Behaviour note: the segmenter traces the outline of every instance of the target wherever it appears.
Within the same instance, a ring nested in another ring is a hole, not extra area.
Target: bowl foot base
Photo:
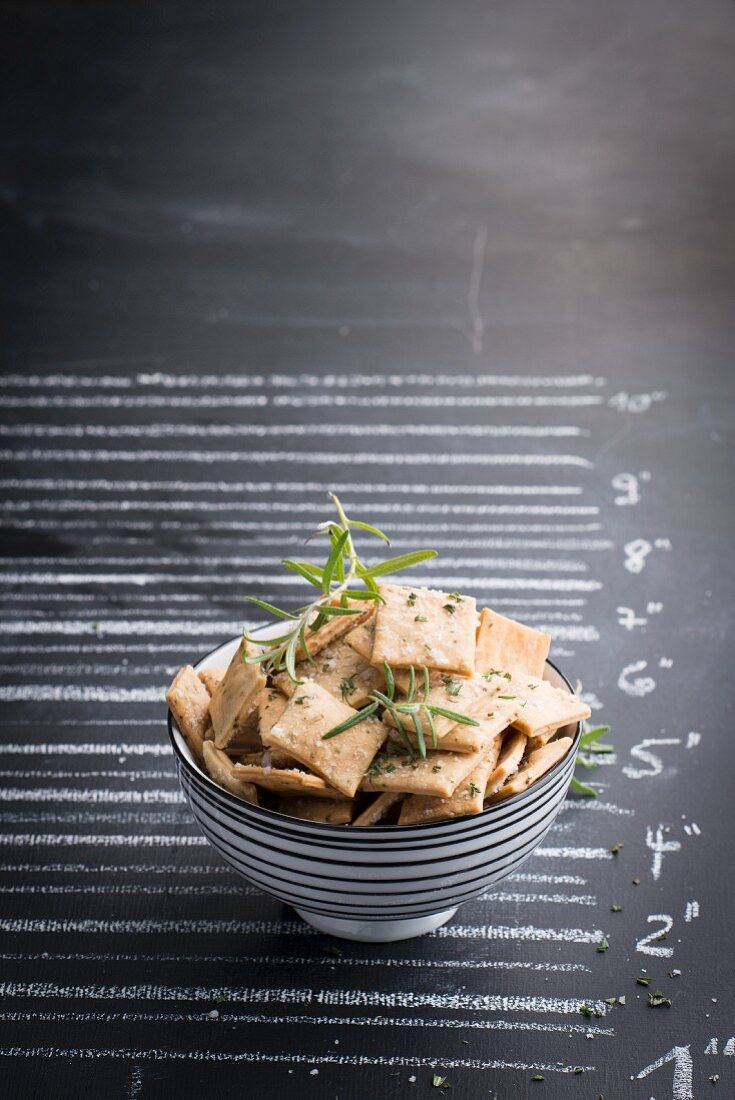
[[[393,942],[423,935],[433,931],[449,921],[457,911],[456,907],[445,911],[420,917],[392,920],[355,920],[335,918],[319,915],[297,908],[296,911],[301,918],[317,930],[339,938],[367,942]]]

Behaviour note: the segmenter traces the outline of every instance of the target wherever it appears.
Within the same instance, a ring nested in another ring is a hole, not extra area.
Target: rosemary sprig
[[[390,666],[383,662],[386,684],[385,693],[375,689],[370,695],[371,702],[362,709],[324,734],[321,739],[327,740],[339,735],[374,714],[379,705],[390,714],[409,754],[414,757],[414,748],[406,729],[406,724],[409,719],[415,733],[419,757],[426,759],[426,737],[421,718],[425,718],[430,733],[432,749],[438,748],[437,735],[434,720],[435,716],[444,716],[462,725],[476,726],[480,724],[477,720],[441,706],[429,702],[430,681],[429,670],[424,666],[422,670],[421,698],[416,699],[416,672],[412,666],[408,671],[408,683],[405,700],[399,703],[395,699],[395,679]]]
[[[610,730],[608,726],[599,726],[589,730],[583,729],[580,740],[579,753],[576,762],[576,766],[582,766],[588,769],[594,769],[599,765],[595,762],[581,754],[605,754],[615,751],[612,745],[601,743],[599,739]],[[596,789],[573,776],[571,783],[571,789],[587,797],[597,797]]]
[[[337,512],[337,520],[323,521],[306,541],[319,537],[328,537],[330,544],[330,552],[323,567],[307,561],[283,559],[281,564],[319,590],[319,596],[295,613],[285,611],[259,599],[248,597],[248,601],[289,624],[283,635],[265,640],[244,633],[245,639],[258,647],[258,653],[245,658],[247,663],[262,663],[271,672],[285,671],[295,684],[301,683],[296,671],[297,660],[310,659],[308,637],[333,617],[360,614],[360,608],[351,606],[349,601],[380,601],[376,579],[413,566],[436,556],[436,550],[422,550],[404,554],[369,567],[362,562],[355,549],[352,534],[355,529],[369,533],[390,545],[389,537],[372,524],[348,518],[338,497],[332,491],[328,495]]]

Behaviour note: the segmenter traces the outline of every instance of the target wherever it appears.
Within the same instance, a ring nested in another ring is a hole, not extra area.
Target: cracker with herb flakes
[[[376,797],[352,822],[353,827],[369,827],[380,823],[394,807],[403,800],[404,796],[402,792],[384,792]]]
[[[366,662],[371,663],[375,631],[376,617],[374,613],[370,618],[365,621],[345,635],[345,642],[359,654]]]
[[[476,722],[485,717],[495,708],[497,696],[500,691],[500,681],[480,675],[468,677],[456,677],[442,672],[431,679],[427,702],[431,706],[437,706],[454,714],[459,714]],[[459,724],[455,718],[437,714],[433,719],[438,742],[443,746],[444,737]],[[431,726],[425,710],[421,709],[416,718],[428,746],[433,743]],[[423,676],[416,675],[413,702],[423,701]],[[400,719],[409,735],[416,732],[411,716],[405,713],[400,715]],[[393,726],[397,725],[394,716],[387,710],[383,721]]]
[[[278,812],[304,820],[336,825],[346,825],[350,823],[354,809],[352,801],[346,800],[337,801],[314,798],[281,798],[278,807]]]
[[[350,797],[331,786],[320,777],[297,769],[280,769],[254,764],[242,764],[238,762],[232,766],[231,773],[234,779],[246,781],[275,792],[302,797],[310,797],[334,800],[341,800]]]
[[[361,782],[361,791],[393,791],[444,798],[450,797],[461,782],[479,763],[488,747],[482,751],[472,754],[463,754],[440,751],[428,751],[425,758],[412,757],[388,751],[377,755]]]
[[[232,777],[232,762],[225,752],[217,748],[212,741],[205,741],[203,749],[204,764],[210,776],[217,784],[230,793],[254,805],[258,805],[257,788],[250,782]]]
[[[258,697],[258,729],[261,742],[265,744],[263,738],[279,720],[288,703],[288,697],[274,686],[266,686],[260,693]]]
[[[382,671],[371,666],[344,640],[339,640],[321,651],[313,664],[302,662],[296,668],[297,678],[317,683],[332,695],[358,710],[367,702],[373,689],[384,690],[385,678]],[[285,672],[275,677],[274,682],[286,695],[291,696],[299,689]]]
[[[377,606],[375,632],[371,663],[380,668],[384,660],[392,668],[426,667],[468,676],[474,674],[477,624],[476,600],[472,597],[425,588],[384,584],[379,586],[379,592],[384,601]]]
[[[511,723],[517,729],[524,733],[538,745],[545,744],[559,728],[587,719],[591,714],[590,707],[576,696],[546,681],[517,670],[507,672],[490,674],[492,682],[502,685],[497,697],[512,699],[518,704],[518,713]]]
[[[252,728],[254,714],[259,693],[266,683],[266,678],[260,665],[247,662],[245,658],[254,656],[257,652],[254,646],[243,639],[233,657],[224,676],[212,695],[209,710],[215,734],[215,746],[223,749],[241,733]]]
[[[493,669],[518,668],[536,677],[542,677],[549,652],[551,640],[550,635],[505,617],[485,607],[481,612],[476,644],[476,667],[478,672],[487,672]]]
[[[193,755],[197,760],[201,760],[205,735],[210,724],[210,696],[192,666],[185,666],[177,673],[166,694],[166,699],[176,723]]]
[[[526,749],[527,741],[525,734],[515,730],[510,730],[505,736],[496,766],[487,779],[485,794],[486,799],[492,796],[518,769]]]
[[[387,736],[389,730],[377,719],[370,716],[338,735],[326,740],[322,736],[358,713],[312,681],[306,681],[295,691],[279,720],[264,736],[264,743],[288,753],[349,797],[354,795],[364,774]]]
[[[327,647],[371,618],[375,612],[375,602],[350,600],[347,605],[355,610],[355,614],[347,615],[335,615],[329,618],[324,624],[314,631],[306,629],[306,651],[300,643],[296,649],[296,662],[306,661],[308,656],[314,657]],[[340,601],[332,601],[336,604]]]
[[[235,758],[231,763],[258,765],[264,768],[289,769],[295,768],[302,770],[300,763],[293,757],[274,748],[265,748],[261,746],[255,751],[251,749],[234,750],[228,746],[227,755]]]
[[[226,667],[209,667],[198,670],[197,675],[209,693],[210,697],[223,678],[226,672]]]
[[[437,798],[421,796],[409,796],[402,805],[398,825],[416,824],[482,813],[488,777],[496,767],[502,742],[502,736],[496,735],[490,747],[476,766],[459,784],[452,795],[447,798]]]
[[[433,719],[437,729],[437,742],[442,751],[447,751],[467,753],[480,751],[487,743],[488,735],[500,736],[512,722],[518,711],[518,704],[513,700],[499,699],[497,693],[491,696],[486,705],[471,715],[480,725],[474,726],[457,723],[446,732],[439,735],[438,722],[442,721],[441,717]],[[408,738],[414,748],[418,748],[418,738],[409,718],[404,724]],[[390,741],[397,744],[406,744],[397,730],[391,730]],[[431,748],[433,744],[429,733],[425,738],[426,748]],[[442,719],[447,722],[451,720]]]
[[[572,737],[563,737],[551,741],[532,751],[516,773],[494,792],[490,801],[497,801],[525,791],[552,768],[557,763],[566,756],[573,742]]]

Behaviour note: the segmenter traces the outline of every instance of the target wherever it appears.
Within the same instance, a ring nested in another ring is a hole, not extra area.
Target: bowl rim
[[[280,822],[288,822],[298,830],[303,827],[304,833],[321,832],[329,836],[350,836],[349,830],[343,825],[301,819],[246,802],[222,788],[201,768],[189,760],[182,752],[174,732],[174,721],[172,713],[168,708],[167,717],[167,728],[175,758],[196,781],[203,781],[232,808],[240,811],[242,822],[252,815],[276,825]],[[582,724],[579,720],[575,726],[572,745],[566,755],[538,780],[525,790],[492,804],[478,814],[465,816],[472,822],[488,821],[498,810],[521,805],[529,796],[537,794],[552,781],[570,760],[576,758],[581,736]],[[376,834],[385,836],[414,835],[422,831],[430,832],[456,825],[466,819],[455,817],[408,825],[373,825],[360,828],[360,835]],[[239,640],[238,636],[218,644],[191,664],[195,669],[215,653],[226,645]],[[574,690],[568,678],[556,664],[547,658],[545,662],[562,680],[573,695]]]

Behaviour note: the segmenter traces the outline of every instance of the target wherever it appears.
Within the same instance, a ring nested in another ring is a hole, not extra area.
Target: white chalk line
[[[88,828],[101,825],[121,828],[133,826],[146,827],[180,826],[189,823],[188,815],[183,807],[179,810],[149,810],[138,808],[126,811],[93,811],[76,809],[65,811],[38,810],[34,812],[21,810],[9,811],[0,811],[0,822],[15,827],[33,827],[38,829],[61,828]]]
[[[88,450],[33,448],[29,450],[0,450],[0,461],[31,462],[168,462],[205,464],[236,463],[249,466],[271,463],[297,463],[303,465],[357,465],[362,466],[385,465],[438,467],[443,466],[488,466],[573,467],[592,469],[595,463],[578,455],[567,454],[460,453],[417,453],[345,452],[271,451],[113,450],[102,449]]]
[[[82,789],[53,787],[35,788],[10,788],[0,788],[0,802],[9,802],[22,801],[28,803],[41,802],[99,804],[171,805],[184,803],[184,798],[180,791],[163,789],[131,790],[127,789],[121,791],[104,788],[87,787]]]
[[[0,438],[142,439],[196,438],[207,439],[236,438],[306,438],[313,437],[396,438],[396,424],[348,424],[336,422],[315,424],[176,424],[167,423],[108,425],[81,424],[49,425],[33,423],[0,425]],[[590,430],[576,425],[402,424],[400,430],[401,437],[456,438],[578,438],[590,435]]]
[[[122,688],[106,685],[82,685],[26,684],[24,685],[0,685],[0,701],[13,702],[93,702],[138,703],[161,702],[165,694],[161,687],[138,688]]]
[[[219,997],[231,1005],[282,1004],[336,1007],[427,1008],[444,1010],[526,1012],[570,1015],[579,1013],[581,1004],[588,1003],[598,1011],[607,1012],[604,1001],[542,996],[404,991],[387,991],[348,989],[268,988],[229,986],[169,986],[152,983],[117,985],[88,984],[84,985],[66,985],[45,981],[26,982],[0,981],[0,997],[13,997],[100,1000],[140,1000],[166,1002],[213,1001]]]
[[[415,395],[373,394],[366,396],[328,394],[311,396],[276,395],[271,402],[274,408],[400,408],[537,408],[541,407],[570,408],[596,407],[604,404],[605,398],[594,394],[554,396],[489,396],[482,394],[474,394],[470,396],[444,395]]]
[[[480,901],[487,900],[499,903],[509,903],[522,905],[529,904],[572,904],[586,906],[597,906],[597,898],[593,895],[582,895],[522,893],[491,889],[490,891],[479,896]]]
[[[69,918],[21,918],[1,917],[0,930],[11,933],[34,933],[141,934],[172,932],[194,934],[215,934],[297,936],[320,935],[317,931],[301,922],[293,921],[222,919],[205,918],[137,919]],[[528,942],[563,942],[581,944],[599,943],[605,932],[598,929],[562,928],[546,928],[531,926],[501,926],[484,924],[480,925],[447,925],[429,935],[440,938],[493,940]],[[208,842],[203,838],[187,838]]]
[[[159,743],[148,744],[140,743],[83,743],[79,744],[69,743],[43,743],[11,742],[9,743],[0,743],[0,755],[37,755],[46,757],[51,755],[94,756],[138,757],[145,755],[170,758],[172,754],[169,746]],[[125,721],[121,719],[119,725],[127,725]],[[156,725],[161,726],[160,721],[156,721]]]
[[[277,575],[250,573],[236,573],[219,576],[215,573],[183,574],[161,573],[58,573],[16,572],[0,574],[0,584],[59,585],[89,584],[143,586],[154,584],[179,583],[230,586],[236,584],[274,585],[278,587],[303,586],[303,580],[295,575]],[[518,577],[468,577],[456,575],[420,575],[410,574],[401,583],[422,586],[448,586],[453,589],[464,585],[479,589],[488,589],[588,592],[600,590],[603,586],[598,580],[549,579]]]
[[[80,654],[84,656],[94,654],[104,654],[147,653],[151,654],[170,653],[181,653],[181,644],[153,644],[141,643],[133,645],[114,644],[104,645],[90,645],[83,642],[73,645],[47,645],[40,643],[36,645],[6,646],[0,646],[0,654],[5,655],[62,654]]]
[[[0,664],[0,675],[21,676],[44,674],[50,676],[122,676],[128,675],[142,676],[158,674],[163,676],[175,674],[179,665],[158,665],[142,666],[107,664],[94,665],[81,663],[66,665],[39,662],[26,664]]]
[[[606,385],[606,379],[588,374],[558,375],[526,375],[478,373],[452,374],[413,373],[329,374],[320,375],[306,372],[295,374],[180,374],[156,371],[152,372],[138,372],[133,375],[81,375],[57,372],[45,374],[10,374],[0,377],[0,387],[29,389],[38,388],[101,389],[143,387],[151,386],[167,389],[213,389],[306,388],[351,389],[355,388],[436,386],[470,388],[485,386],[533,388],[573,388]]]
[[[16,567],[34,568],[62,563],[68,567],[83,569],[101,567],[119,567],[130,568],[144,566],[190,569],[195,566],[201,567],[260,568],[274,565],[272,556],[249,555],[233,555],[119,556],[111,555],[87,557],[83,556],[65,559],[53,556],[19,556],[11,560]],[[580,572],[589,569],[585,562],[575,559],[495,558],[466,556],[457,558],[449,557],[441,558],[441,566],[448,569],[480,567],[524,569],[531,570]],[[367,566],[378,564],[379,560],[368,554],[363,560]],[[5,563],[0,558],[0,567]]]
[[[309,523],[301,525],[302,535],[294,534],[294,529],[299,530],[299,523],[258,521],[202,522],[193,519],[185,521],[155,521],[127,519],[120,521],[114,519],[94,520],[45,520],[37,519],[23,520],[11,519],[5,523],[14,529],[31,530],[59,524],[65,529],[76,530],[135,530],[152,532],[160,530],[173,531],[240,532],[255,533],[257,543],[272,546],[294,545],[303,546],[304,537],[311,532]],[[601,531],[603,525],[598,522],[578,524],[505,524],[485,523],[481,524],[416,523],[405,523],[393,519],[390,523],[392,533],[396,530],[435,534],[444,533],[455,533],[459,530],[467,533],[488,532],[512,534],[531,533],[565,533]],[[265,531],[279,533],[279,537],[274,539],[262,537]],[[415,545],[412,538],[409,545]]]
[[[169,769],[150,769],[146,770],[121,768],[113,771],[107,770],[73,770],[69,771],[57,770],[50,772],[48,768],[40,769],[0,769],[0,778],[13,779],[17,781],[31,779],[77,780],[87,782],[91,779],[124,779],[131,782],[145,781],[159,779],[171,779],[173,772]]]
[[[207,1050],[166,1050],[158,1048],[139,1049],[123,1048],[106,1048],[26,1047],[0,1047],[0,1056],[14,1058],[52,1058],[121,1059],[127,1061],[147,1061],[160,1062],[168,1060],[252,1064],[266,1063],[319,1065],[376,1066],[436,1067],[439,1061],[442,1068],[504,1069],[569,1073],[576,1073],[577,1067],[560,1063],[553,1063],[474,1059],[444,1058],[440,1059],[415,1056],[386,1055],[292,1054],[273,1054],[261,1052],[230,1053]],[[587,1072],[594,1071],[595,1066],[585,1065],[583,1069]]]
[[[607,802],[603,802],[598,799],[567,799],[559,809],[563,812],[580,812],[607,813],[619,816],[634,816],[636,812],[634,809],[619,806],[615,804]]]
[[[502,970],[526,970],[534,972],[592,972],[588,964],[540,961],[502,960],[474,956],[468,959],[406,957],[402,958],[358,957],[326,955],[310,956],[272,955],[238,955],[167,953],[146,954],[142,953],[90,952],[84,953],[53,953],[44,951],[27,953],[13,952],[0,953],[0,958],[10,961],[109,961],[113,962],[140,961],[149,962],[229,963],[241,966],[247,964],[260,965],[268,967],[278,965],[293,967],[327,966],[331,968],[361,967],[387,969],[466,969],[468,965],[479,969]]]
[[[607,849],[599,847],[539,847],[533,852],[534,856],[545,858],[584,859],[614,859],[613,854]]]
[[[191,834],[171,835],[144,834],[140,835],[124,834],[87,834],[26,833],[22,834],[0,834],[0,846],[17,847],[98,847],[102,848],[121,847],[157,848],[162,847],[207,847],[209,842],[204,836]]]
[[[88,492],[166,492],[170,493],[191,492],[225,493],[232,496],[259,493],[273,495],[280,493],[317,494],[323,500],[325,486],[320,482],[249,482],[172,480],[164,481],[108,479],[46,478],[0,478],[0,489],[6,490],[40,492],[44,491],[61,492],[81,491]],[[372,494],[423,496],[502,495],[514,496],[533,495],[580,495],[584,490],[578,485],[397,485],[381,484],[351,483],[333,483],[332,491],[341,494],[358,492]]]
[[[339,1016],[324,1014],[307,1015],[300,1013],[284,1015],[244,1013],[232,1013],[218,1009],[217,1023],[289,1025],[400,1027],[427,1028],[427,1019],[423,1017]],[[50,1012],[0,1011],[0,1020],[8,1022],[146,1022],[205,1023],[212,1027],[213,1021],[208,1011],[197,1013],[135,1012]],[[470,1018],[462,1019],[442,1017],[440,1026],[452,1029],[577,1033],[614,1036],[616,1030],[595,1025],[517,1020],[497,1019],[479,1020]],[[233,962],[241,962],[233,958]]]

